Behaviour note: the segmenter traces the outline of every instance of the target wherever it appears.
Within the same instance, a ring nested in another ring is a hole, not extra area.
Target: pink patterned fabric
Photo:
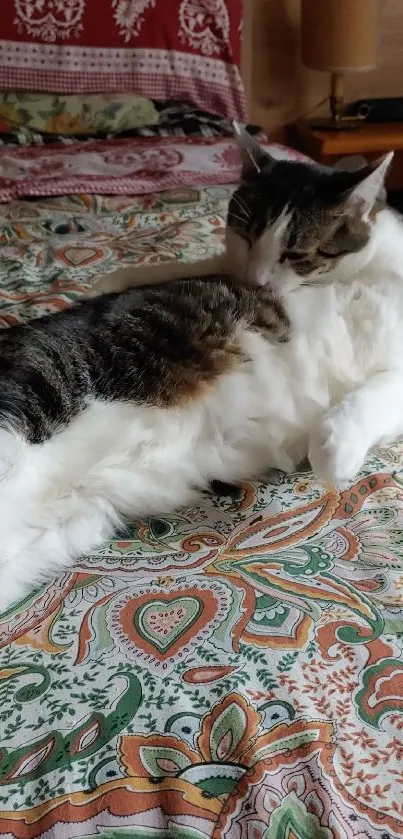
[[[75,143],[70,146],[60,145],[42,147],[6,147],[0,150],[0,203],[24,196],[68,195],[85,192],[101,194],[134,195],[156,192],[183,186],[226,184],[236,181],[239,175],[239,153],[232,139],[210,140],[195,139],[138,138],[126,140],[116,140]],[[277,158],[302,159],[297,152],[278,146],[269,145],[269,149]]]
[[[1,0],[0,88],[53,91],[70,93],[134,91],[158,100],[181,99],[211,112],[241,120],[245,118],[245,100],[239,69],[242,0]]]

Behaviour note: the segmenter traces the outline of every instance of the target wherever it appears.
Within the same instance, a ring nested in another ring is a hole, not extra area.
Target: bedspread
[[[6,837],[96,837],[134,839],[392,839],[403,836],[403,515],[402,444],[376,450],[354,486],[341,494],[305,473],[289,476],[272,472],[265,482],[242,483],[232,496],[204,495],[197,504],[170,517],[134,522],[101,550],[0,617],[0,835]],[[98,272],[112,270],[120,261],[202,258],[220,248],[230,186],[177,189],[156,195],[104,198],[86,196],[11,203],[0,208],[2,327],[63,307],[78,297]]]

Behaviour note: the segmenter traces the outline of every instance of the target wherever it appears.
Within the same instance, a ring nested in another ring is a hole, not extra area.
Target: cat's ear
[[[260,173],[262,169],[275,162],[271,155],[263,149],[257,141],[238,123],[234,121],[233,126],[241,156],[242,166],[242,171],[241,178],[246,181],[251,175],[255,175]]]
[[[368,214],[372,209],[376,201],[382,194],[384,188],[384,184],[387,172],[393,158],[394,153],[393,151],[365,167],[362,171],[362,176],[358,183],[346,193],[345,203],[346,209],[350,212],[364,216]]]

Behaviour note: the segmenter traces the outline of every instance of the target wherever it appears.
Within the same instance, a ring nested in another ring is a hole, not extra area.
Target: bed
[[[82,558],[76,567],[0,616],[0,835],[6,837],[90,837],[150,839],[392,839],[403,836],[403,510],[402,443],[372,453],[355,485],[342,494],[316,480],[308,470],[292,476],[272,472],[260,482],[245,482],[233,491],[222,486],[172,517],[131,522],[96,554]],[[9,177],[0,179],[0,219],[0,315],[2,328],[70,305],[89,289],[97,276],[124,263],[202,259],[221,249],[227,206],[239,166],[225,126],[200,136],[207,119],[192,115],[198,136],[176,136],[107,141],[48,147],[7,145],[0,153],[0,167],[6,156]],[[144,168],[133,163],[158,148],[158,155],[170,154],[173,181],[155,182],[155,152]],[[84,190],[63,179],[76,156],[85,155]],[[102,192],[93,193],[99,159],[124,170],[104,173]]]

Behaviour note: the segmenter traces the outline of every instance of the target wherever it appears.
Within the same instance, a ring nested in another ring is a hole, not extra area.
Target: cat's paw
[[[340,489],[352,482],[362,467],[367,453],[367,448],[361,428],[344,405],[327,412],[311,434],[309,449],[309,459],[313,470],[316,476]]]

